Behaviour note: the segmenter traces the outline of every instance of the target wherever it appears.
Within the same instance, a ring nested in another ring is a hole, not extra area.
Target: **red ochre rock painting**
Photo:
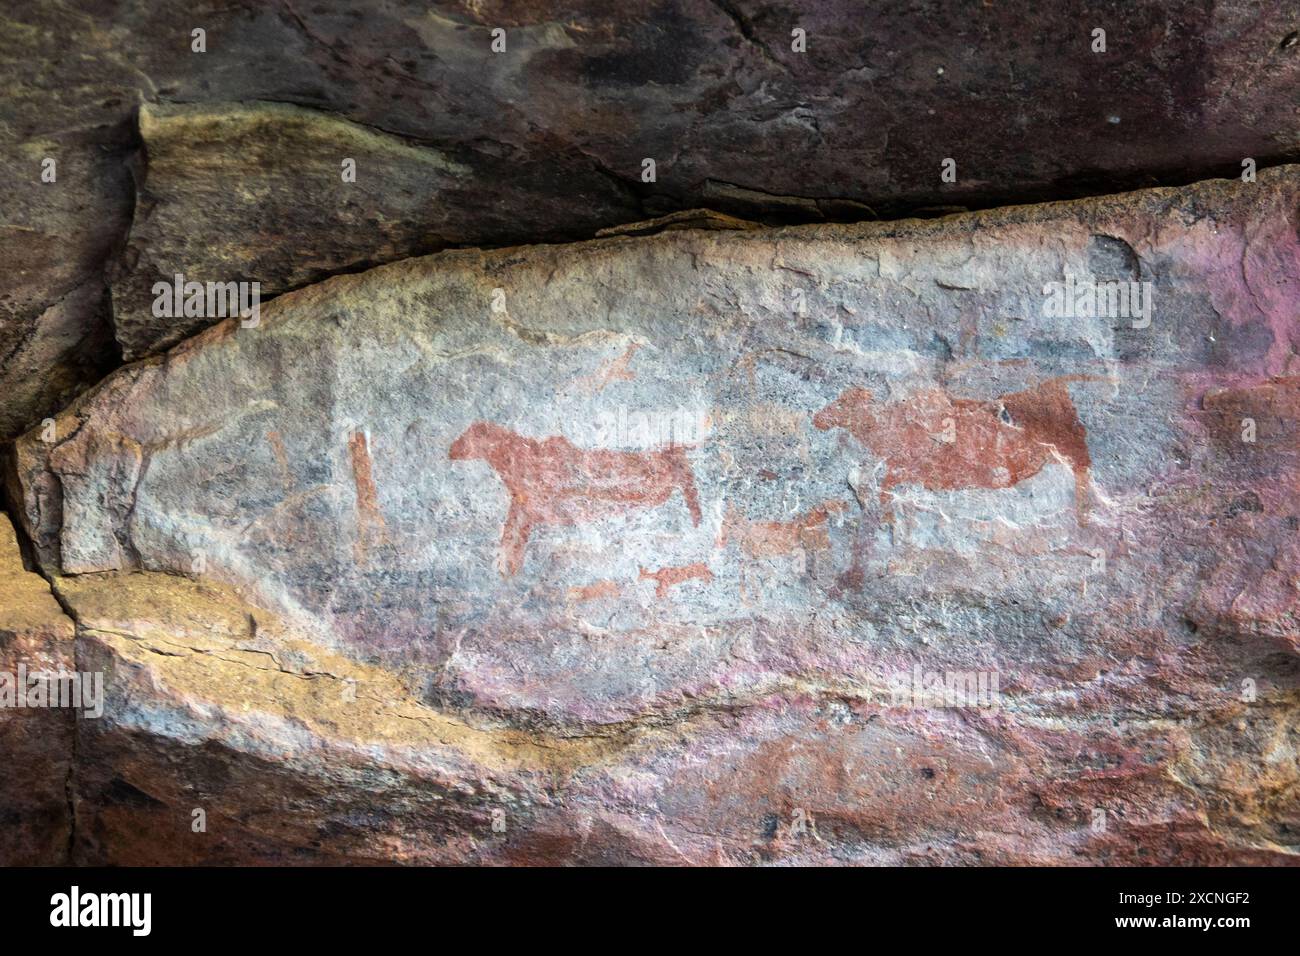
[[[639,579],[656,581],[656,598],[661,599],[667,595],[671,587],[689,580],[697,579],[710,583],[715,577],[705,563],[697,562],[689,565],[665,567],[654,571],[648,571],[644,568],[639,569]]]
[[[531,440],[499,425],[482,421],[473,423],[453,442],[448,455],[453,460],[485,459],[507,487],[511,502],[502,533],[502,553],[507,576],[516,575],[522,566],[525,548],[531,531],[540,524],[568,526],[625,513],[634,508],[652,508],[666,503],[676,490],[681,491],[695,526],[701,521],[700,506],[686,447],[676,445],[643,452],[580,449],[563,437]]]
[[[378,501],[378,492],[373,475],[373,464],[369,449],[369,441],[366,433],[358,431],[349,436],[349,451],[355,487],[358,535],[354,550],[358,563],[362,563],[366,558],[371,547],[381,540],[385,531],[385,522]]]
[[[830,547],[827,519],[830,515],[844,512],[848,507],[843,501],[831,501],[817,506],[789,521],[752,521],[728,504],[718,537],[718,547],[725,548],[731,541],[738,541],[751,558],[767,558],[803,551],[825,550]]]
[[[931,491],[976,488],[1005,489],[1032,477],[1054,459],[1064,460],[1074,471],[1078,517],[1084,522],[1091,465],[1085,430],[1065,385],[1072,381],[1095,380],[1090,376],[1064,376],[990,401],[956,398],[943,389],[929,389],[905,400],[886,404],[877,403],[869,389],[849,388],[814,416],[813,423],[820,431],[840,427],[888,463],[881,487],[882,505],[897,485],[918,484]]]
[[[566,600],[573,603],[580,603],[599,600],[617,598],[621,590],[617,582],[610,580],[599,580],[586,585],[574,586],[567,589]]]

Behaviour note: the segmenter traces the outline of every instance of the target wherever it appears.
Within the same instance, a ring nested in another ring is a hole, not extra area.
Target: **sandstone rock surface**
[[[18,680],[27,685],[26,675],[75,671],[73,621],[64,614],[44,579],[25,569],[13,528],[6,517],[0,514],[0,702],[0,750],[6,765],[0,777],[0,866],[44,865],[67,860],[73,831],[72,780],[74,753],[75,716],[73,709],[18,706]]]
[[[630,213],[625,197],[606,181],[558,194],[551,185],[508,163],[432,148],[315,111],[284,104],[229,104],[141,107],[140,130],[148,156],[148,171],[141,184],[140,208],[112,286],[116,334],[127,359],[155,352],[213,323],[211,318],[159,319],[153,315],[153,284],[178,273],[199,281],[258,281],[266,298],[338,273],[453,246],[473,245],[516,234],[540,241],[578,232],[585,235]],[[355,175],[344,181],[344,160],[355,163]]]
[[[32,431],[17,443],[10,483],[38,561],[79,623],[79,657],[109,675],[105,717],[80,726],[76,855],[91,861],[699,862],[1294,863],[1297,857],[1300,415],[1300,169],[1284,166],[1250,184],[1223,182],[922,221],[612,237],[573,245],[445,252],[328,280],[274,300],[255,329],[226,322],[116,373],[60,415],[52,442]],[[1140,284],[1147,315],[1052,315],[1044,289],[1067,278]],[[926,696],[935,677],[979,675],[979,700]]]
[[[139,292],[175,268],[204,281],[265,280],[268,291],[441,247],[586,238],[596,230],[700,205],[766,221],[854,220],[930,206],[973,206],[1071,196],[1236,171],[1246,156],[1264,165],[1295,158],[1300,147],[1300,52],[1294,6],[1286,2],[967,3],[957,0],[884,4],[658,0],[630,12],[599,0],[532,3],[321,0],[246,4],[151,0],[76,5],[58,0],[13,0],[0,15],[0,71],[7,93],[0,131],[12,146],[0,161],[8,186],[0,246],[0,437],[9,438],[56,410],[118,362],[118,347],[132,358],[175,343],[176,328],[151,326]],[[332,193],[342,146],[368,141],[355,188]],[[309,123],[268,124],[281,110],[307,111]],[[956,183],[939,180],[940,162],[950,156],[959,164]],[[457,174],[414,175],[438,156]],[[492,29],[506,30],[506,51],[491,52]],[[57,183],[41,179],[46,158],[58,162]],[[646,157],[658,163],[653,184],[640,178]],[[1107,52],[1092,51],[1097,28],[1107,29]],[[204,53],[191,49],[195,29],[205,30]],[[806,51],[794,52],[794,29],[805,30]],[[107,266],[121,310],[105,294]]]

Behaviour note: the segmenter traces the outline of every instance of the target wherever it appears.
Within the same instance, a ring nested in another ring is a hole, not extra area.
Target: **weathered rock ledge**
[[[322,282],[275,299],[254,329],[228,321],[116,373],[58,417],[54,434],[20,438],[8,480],[38,564],[77,621],[77,667],[106,674],[105,716],[77,721],[74,858],[90,862],[1295,863],[1300,857],[1300,496],[1300,169],[1285,166],[1250,184],[1223,182],[924,221],[622,236],[569,245],[440,253]],[[1043,288],[1066,278],[1144,287],[1147,315],[1054,315]],[[914,688],[944,674],[977,675],[993,697],[935,700]]]
[[[167,347],[198,327],[152,324],[143,291],[177,267],[199,281],[262,280],[266,293],[449,246],[573,241],[608,227],[703,205],[771,223],[895,218],[928,207],[977,207],[1089,195],[1237,173],[1247,157],[1264,167],[1300,158],[1300,47],[1291,0],[1151,0],[1065,5],[930,0],[881,4],[731,0],[650,0],[630,12],[603,0],[510,4],[463,0],[330,0],[196,5],[188,0],[129,0],[98,4],[9,0],[0,19],[0,73],[8,96],[0,127],[8,144],[0,163],[8,188],[0,236],[0,440],[7,441],[57,410],[121,362]],[[339,177],[343,158],[358,162],[355,182]],[[946,157],[958,163],[955,182],[938,175]],[[658,163],[652,182],[642,178],[645,159]],[[509,42],[494,52],[496,30]]]

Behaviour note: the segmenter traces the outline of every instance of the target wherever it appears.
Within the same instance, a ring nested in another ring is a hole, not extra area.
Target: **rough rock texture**
[[[81,660],[109,674],[106,716],[79,728],[75,857],[93,862],[296,861],[658,862],[1295,863],[1300,845],[1300,514],[1300,168],[1284,167],[1238,181],[922,221],[621,236],[564,246],[444,252],[322,282],[271,302],[256,329],[227,322],[116,373],[60,416],[52,442],[33,431],[18,441],[9,483],[40,563],[79,622]],[[1052,317],[1043,288],[1064,278],[1150,283],[1151,317]],[[917,672],[995,678],[998,696],[960,705],[899,693]]]
[[[212,319],[158,319],[152,313],[154,282],[179,272],[199,281],[258,281],[267,297],[346,271],[451,246],[480,244],[508,235],[528,235],[540,240],[558,236],[554,222],[586,234],[629,213],[625,201],[607,181],[591,192],[556,193],[553,184],[523,177],[506,162],[492,164],[422,146],[320,112],[277,104],[142,107],[139,126],[148,156],[148,174],[141,186],[140,205],[112,292],[117,335],[127,359],[155,351],[211,324]],[[342,160],[356,162],[356,182],[343,183]]]
[[[699,205],[764,220],[855,220],[923,207],[1059,198],[1236,170],[1244,156],[1275,164],[1300,150],[1300,48],[1294,3],[1100,0],[971,4],[960,0],[879,4],[734,0],[658,0],[626,9],[601,0],[433,2],[137,0],[11,0],[0,14],[0,72],[7,90],[0,132],[12,146],[1,160],[7,186],[0,251],[9,267],[0,280],[0,436],[7,439],[57,408],[117,362],[104,268],[130,231],[131,245],[114,269],[121,347],[132,357],[175,342],[176,329],[151,326],[138,301],[153,269],[192,272],[202,281],[260,278],[274,291],[338,271],[457,245],[584,239],[597,229]],[[370,147],[349,190],[338,180],[339,147]],[[271,129],[267,116],[304,116],[269,104],[300,107],[316,117]],[[39,178],[46,156],[60,163],[56,184]],[[957,182],[940,182],[940,162],[957,160]],[[491,53],[493,28],[506,29],[506,51]],[[658,163],[655,183],[640,179],[645,157]],[[190,51],[194,29],[205,29],[206,53]],[[1106,53],[1092,52],[1095,28],[1107,30]],[[791,50],[794,28],[806,30],[806,53]]]
[[[72,832],[70,776],[74,757],[75,712],[69,709],[0,706],[0,751],[6,764],[0,776],[0,866],[48,864],[67,860]],[[13,526],[0,514],[0,673],[7,676],[11,684],[17,680],[21,664],[28,673],[74,671],[73,621],[62,612],[45,580],[24,568]]]

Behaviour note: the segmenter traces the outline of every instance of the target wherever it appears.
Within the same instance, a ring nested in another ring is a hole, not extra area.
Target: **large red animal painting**
[[[528,537],[534,528],[544,524],[567,526],[627,512],[634,508],[653,508],[665,503],[680,488],[695,526],[701,521],[700,505],[685,447],[675,445],[643,452],[581,449],[562,437],[532,440],[494,423],[475,422],[450,447],[449,457],[454,460],[483,459],[493,468],[509,492],[510,504],[502,535],[502,554],[507,574],[514,575],[521,569]]]
[[[889,404],[877,403],[869,390],[851,387],[813,417],[817,429],[845,428],[858,442],[886,460],[886,472],[880,488],[882,504],[896,485],[915,484],[934,491],[970,488],[1008,488],[1037,474],[1047,463],[1058,459],[1068,464],[1074,472],[1077,514],[1083,522],[1091,464],[1085,430],[1066,387],[1071,377],[1050,380],[1027,390],[1005,394],[993,401],[956,398],[938,388]]]

